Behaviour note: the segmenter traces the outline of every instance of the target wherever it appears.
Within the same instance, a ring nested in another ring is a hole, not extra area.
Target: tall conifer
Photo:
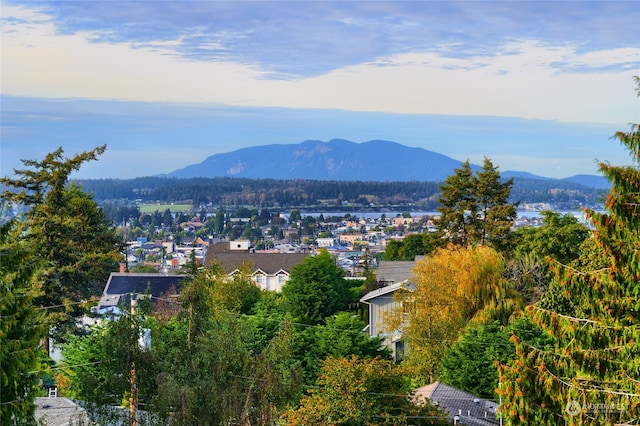
[[[576,307],[574,315],[561,314],[538,306],[529,306],[529,314],[555,341],[552,349],[529,346],[515,339],[518,357],[513,365],[502,366],[500,392],[504,400],[502,411],[511,424],[549,425],[566,424],[571,425],[636,424],[640,415],[640,170],[638,166],[640,158],[640,134],[638,124],[633,124],[629,132],[617,132],[613,137],[621,142],[631,154],[633,165],[619,167],[601,162],[600,169],[613,185],[606,199],[604,213],[589,211],[589,216],[595,228],[594,237],[608,258],[608,268],[575,270],[563,265],[557,265],[557,282]],[[636,78],[638,95],[640,96],[640,79]]]

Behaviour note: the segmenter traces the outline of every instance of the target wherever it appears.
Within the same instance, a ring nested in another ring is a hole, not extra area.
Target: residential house
[[[326,237],[324,238],[318,238],[316,239],[316,243],[318,248],[326,248],[337,245],[337,239],[333,237]]]
[[[383,344],[391,349],[395,360],[399,362],[405,357],[406,349],[402,336],[402,331],[399,329],[390,329],[387,324],[390,318],[401,306],[394,296],[396,292],[407,286],[408,281],[402,281],[397,283],[391,284],[370,292],[363,296],[360,301],[368,305],[369,309],[369,323],[366,329],[371,337],[384,336]]]
[[[439,382],[434,383],[418,388],[414,393],[413,399],[418,403],[423,403],[429,401],[445,411],[453,425],[482,426],[492,426],[501,424],[497,412],[499,406],[496,402],[482,399],[470,393],[455,388]]]
[[[229,242],[221,242],[209,247],[205,260],[205,266],[209,267],[216,262],[222,266],[227,274],[232,275],[239,273],[247,266],[250,270],[251,277],[262,290],[280,291],[289,279],[292,268],[303,261],[310,254],[306,253],[292,253],[256,252],[252,250],[248,241],[231,241]]]
[[[415,267],[416,261],[423,257],[416,257],[415,261],[381,261],[375,272],[377,281],[382,287],[372,291],[363,296],[360,301],[369,306],[369,323],[367,330],[370,336],[385,336],[384,342],[392,351],[396,361],[401,361],[405,356],[407,348],[403,339],[401,329],[390,330],[387,324],[390,316],[402,308],[401,302],[395,298],[395,293],[402,289],[411,289],[413,285],[412,269]]]
[[[366,235],[363,234],[359,232],[354,232],[352,233],[343,233],[339,235],[339,239],[341,242],[345,242],[351,245],[355,243],[365,243],[367,239]]]
[[[394,221],[394,226],[398,227],[402,227],[406,228],[410,227],[416,223],[420,222],[420,218],[408,217],[396,217],[392,220]]]
[[[158,273],[111,273],[97,307],[96,312],[102,315],[119,315],[121,306],[129,308],[132,294],[141,295],[149,294],[153,302],[164,298],[171,297],[179,292],[182,280],[187,277],[185,275]]]
[[[413,261],[381,261],[378,267],[375,271],[377,282],[396,283],[413,279],[412,269],[416,266],[416,262],[424,258],[424,256],[416,256]]]
[[[193,217],[190,221],[182,223],[179,225],[183,228],[182,229],[188,232],[195,232],[205,227],[205,224],[201,222],[199,218],[197,217]]]

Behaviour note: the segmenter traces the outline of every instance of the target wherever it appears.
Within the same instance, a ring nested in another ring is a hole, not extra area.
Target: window
[[[400,362],[402,362],[405,358],[405,344],[403,340],[398,340],[400,341],[395,342],[394,346],[395,357],[395,361],[399,363]]]

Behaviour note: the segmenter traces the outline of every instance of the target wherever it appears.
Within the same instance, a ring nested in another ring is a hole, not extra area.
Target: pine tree
[[[621,142],[631,154],[633,166],[615,166],[601,162],[600,169],[613,185],[605,203],[606,213],[587,212],[595,228],[594,238],[610,261],[605,268],[586,268],[579,270],[557,265],[557,282],[575,308],[573,315],[562,314],[535,305],[529,307],[529,314],[554,340],[553,351],[522,343],[515,338],[517,357],[512,365],[502,366],[500,392],[505,400],[501,411],[512,424],[555,425],[564,422],[569,425],[636,424],[640,416],[640,172],[638,165],[640,158],[640,134],[638,124],[633,124],[629,132],[617,132],[613,137]],[[640,79],[636,78],[638,95],[640,96]]]

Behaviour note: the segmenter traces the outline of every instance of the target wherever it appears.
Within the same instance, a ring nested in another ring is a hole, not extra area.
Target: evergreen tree
[[[478,207],[474,193],[474,176],[468,159],[460,168],[456,169],[454,174],[448,177],[440,187],[441,192],[438,209],[440,216],[436,223],[438,231],[444,235],[453,243],[457,245],[466,246],[470,243],[470,240],[475,233],[475,229],[477,218],[477,211]]]
[[[569,425],[635,424],[640,416],[640,173],[638,166],[640,158],[640,133],[638,124],[632,124],[630,132],[619,132],[614,135],[631,153],[633,166],[614,166],[607,163],[600,163],[601,172],[613,183],[605,203],[606,213],[588,212],[595,229],[594,237],[610,261],[607,267],[594,269],[587,267],[580,270],[559,265],[557,282],[575,310],[572,315],[558,313],[540,306],[529,306],[529,313],[547,332],[553,339],[553,350],[527,344],[516,338],[517,359],[514,363],[502,367],[500,391],[504,398],[503,413],[513,424],[554,425],[564,422]],[[640,96],[640,80],[636,77],[638,95]]]
[[[0,178],[0,183],[6,188],[1,197],[3,201],[21,204],[30,208],[15,231],[15,237],[35,251],[44,263],[42,294],[33,302],[41,307],[56,307],[65,305],[68,312],[80,314],[79,302],[100,294],[110,273],[116,269],[121,257],[122,244],[113,226],[91,197],[74,184],[68,185],[70,174],[79,169],[84,162],[94,160],[105,150],[106,145],[70,158],[64,158],[62,147],[47,155],[43,161],[22,160],[23,164],[34,169],[14,170],[16,178]],[[67,326],[74,326],[68,314],[58,309],[52,319],[56,319],[56,331],[64,330],[63,321],[68,320]]]
[[[173,217],[171,212],[169,208],[167,208],[164,213],[162,219],[162,224],[163,226],[171,228],[173,225]]]
[[[511,228],[517,216],[516,204],[507,202],[513,185],[513,177],[502,183],[498,169],[489,159],[485,157],[482,170],[477,172],[475,182],[475,194],[478,204],[478,214],[477,237],[481,245],[487,244],[498,250],[504,250],[508,248],[510,241]]]
[[[36,279],[38,265],[33,255],[23,247],[18,246],[9,239],[13,221],[0,226],[0,425],[11,425],[34,424],[34,402],[37,379],[36,373],[38,361],[42,354],[39,341],[46,335],[40,312],[34,309],[32,302],[39,290]]]
[[[502,183],[498,170],[489,159],[485,158],[483,168],[474,175],[468,160],[450,176],[446,180],[440,187],[441,192],[438,209],[440,216],[436,223],[439,233],[456,245],[488,245],[499,250],[506,250],[509,246],[510,229],[517,215],[515,204],[507,202],[509,197],[513,183],[513,178]]]

